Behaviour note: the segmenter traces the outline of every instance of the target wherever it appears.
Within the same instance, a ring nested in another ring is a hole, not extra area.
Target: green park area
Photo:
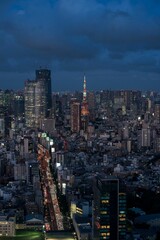
[[[46,235],[46,239],[49,240],[75,240],[76,238],[73,234],[73,233],[62,231],[63,232],[58,231],[60,232],[56,232],[48,233]]]
[[[34,231],[30,230],[32,231],[23,230],[20,230],[16,231],[16,236],[12,237],[6,237],[0,236],[0,240],[44,240],[44,236],[42,232]]]

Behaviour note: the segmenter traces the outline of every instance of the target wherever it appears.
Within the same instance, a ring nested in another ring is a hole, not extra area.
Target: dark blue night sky
[[[52,70],[52,79],[53,91],[69,91],[82,89],[83,75],[85,71],[87,82],[87,86],[89,90],[112,89],[131,89],[154,90],[160,90],[160,0],[54,0],[0,0],[0,88],[21,89],[24,87],[24,82],[27,78],[31,79],[35,79],[35,70],[41,66]]]

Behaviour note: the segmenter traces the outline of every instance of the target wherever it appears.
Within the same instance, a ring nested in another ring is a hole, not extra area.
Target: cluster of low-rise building
[[[15,235],[16,229],[35,228],[42,229],[43,223],[43,198],[41,188],[40,178],[39,171],[39,166],[37,160],[35,149],[35,137],[29,132],[21,131],[21,129],[15,131],[11,137],[1,140],[1,144],[0,155],[3,161],[6,163],[1,165],[1,170],[2,172],[0,176],[1,181],[0,184],[0,211],[5,220],[5,215],[14,217],[14,223],[12,227],[12,232],[9,232],[11,228],[6,228],[6,232],[4,231],[0,232],[3,235],[8,236]],[[11,217],[6,217],[5,223],[9,226]],[[4,225],[4,221],[0,220],[0,226]]]

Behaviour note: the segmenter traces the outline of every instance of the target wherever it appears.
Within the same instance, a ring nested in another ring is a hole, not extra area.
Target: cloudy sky
[[[0,88],[4,88],[23,89],[25,79],[35,79],[35,69],[46,67],[52,70],[52,85],[54,91],[81,90],[84,72],[85,72],[87,81],[87,86],[89,90],[112,89],[125,89],[160,90],[160,0],[55,0],[0,0]]]

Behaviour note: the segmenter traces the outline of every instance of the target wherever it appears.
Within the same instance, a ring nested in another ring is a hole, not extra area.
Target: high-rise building
[[[15,92],[14,95],[13,104],[13,108],[14,116],[17,117],[23,117],[24,115],[24,96],[23,92]]]
[[[4,130],[4,135],[8,136],[9,134],[9,128],[11,127],[11,123],[14,111],[13,110],[13,91],[11,90],[6,90],[4,91],[0,90],[0,117],[4,122],[5,132]]]
[[[24,95],[25,97],[25,114],[26,126],[29,127],[34,127],[36,126],[35,117],[35,91],[36,81],[28,80],[25,83]]]
[[[87,96],[86,83],[86,79],[84,75],[83,90],[83,98],[81,106],[81,127],[85,132],[87,129],[87,128],[89,117],[89,112],[88,107]]]
[[[0,115],[0,138],[3,138],[5,135],[5,121],[4,117],[1,117]]]
[[[88,101],[89,115],[90,120],[93,121],[95,120],[95,96],[94,92],[88,92]]]
[[[153,145],[155,152],[160,152],[160,129],[156,129],[154,136],[154,144]]]
[[[42,106],[44,103],[45,112],[45,116],[48,117],[50,116],[50,114],[52,106],[52,98],[51,81],[51,71],[47,69],[38,69],[40,70],[36,70],[36,80],[39,84],[39,87],[38,87],[40,91],[43,91],[43,94],[41,96],[41,102]]]
[[[102,239],[111,240],[122,240],[126,239],[126,195],[122,185],[121,185],[119,181],[120,180],[115,177],[111,176],[107,177],[103,177],[97,176],[95,179],[94,186],[93,191],[94,189],[94,194],[93,227],[93,239],[98,240]]]
[[[154,106],[154,117],[156,122],[159,123],[160,123],[160,101],[155,101]]]
[[[51,113],[52,104],[51,87],[51,71],[46,69],[39,69],[41,70],[36,70],[36,80],[33,81],[29,80],[25,82],[25,93],[24,91],[25,99],[25,110],[26,126],[31,127],[39,127],[39,121],[43,119],[49,117]]]
[[[138,130],[138,146],[139,148],[144,147],[148,148],[151,147],[151,130],[149,126],[144,126],[142,129]]]
[[[71,99],[71,131],[74,132],[79,132],[80,130],[80,103],[75,99]]]

